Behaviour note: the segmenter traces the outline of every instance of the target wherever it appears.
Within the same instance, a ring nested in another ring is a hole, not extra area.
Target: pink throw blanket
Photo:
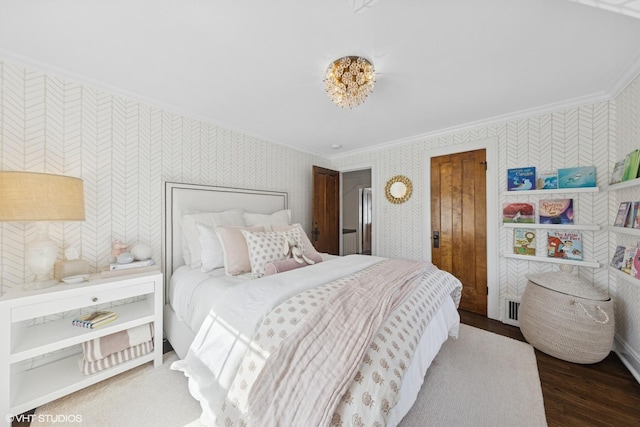
[[[111,354],[103,358],[93,362],[87,361],[83,356],[79,357],[78,362],[81,370],[84,375],[90,375],[119,364],[144,355],[150,353],[154,348],[153,340],[148,341]]]
[[[250,392],[248,401],[251,420],[259,420],[262,425],[282,426],[303,425],[328,425],[340,399],[351,383],[358,367],[373,338],[387,315],[413,291],[420,281],[428,266],[425,262],[398,260],[389,260],[381,264],[369,274],[355,278],[338,292],[327,299],[320,309],[309,315],[305,322],[270,355]]]
[[[96,362],[110,355],[149,341],[153,338],[153,324],[149,323],[118,332],[82,343],[84,359],[89,362]]]

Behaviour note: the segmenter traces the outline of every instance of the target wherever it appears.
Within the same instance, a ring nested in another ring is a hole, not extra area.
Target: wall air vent
[[[505,301],[505,313],[506,315],[504,323],[515,326],[519,326],[519,315],[520,301],[514,299],[508,298]]]

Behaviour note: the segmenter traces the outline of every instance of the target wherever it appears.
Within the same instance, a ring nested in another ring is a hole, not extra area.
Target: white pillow
[[[243,214],[246,226],[263,226],[266,231],[272,231],[272,225],[281,226],[286,226],[291,224],[291,212],[288,208],[287,210],[283,210],[270,214],[261,214],[244,212]]]
[[[196,227],[199,232],[199,240],[201,247],[201,272],[207,272],[214,269],[224,267],[224,254],[222,246],[219,239],[216,234],[214,229],[206,226],[200,223],[196,223]]]
[[[182,251],[183,259],[185,263],[185,265],[190,266],[191,264],[191,254],[189,248],[187,239],[183,231],[181,239]]]
[[[304,251],[303,243],[298,229],[285,232],[254,232],[242,230],[247,246],[252,275],[255,277],[261,277],[265,275],[266,264],[288,258],[283,252],[285,238],[289,238],[295,241],[300,248]]]
[[[252,227],[224,226],[216,226],[215,230],[223,249],[225,273],[230,276],[234,276],[250,272],[251,266],[246,241],[242,234],[242,230],[255,231],[264,231],[264,227],[260,226]]]
[[[195,225],[198,223],[213,228],[216,226],[244,226],[243,209],[232,209],[221,212],[189,212],[181,213],[181,224],[184,235],[186,238],[191,260],[190,264],[193,269],[201,267],[201,247],[199,239],[199,232]]]

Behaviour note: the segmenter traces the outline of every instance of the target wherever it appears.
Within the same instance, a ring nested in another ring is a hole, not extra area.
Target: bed
[[[313,245],[290,222],[287,193],[249,190],[167,182],[165,186],[163,254],[165,281],[164,334],[181,360],[171,366],[189,376],[189,390],[203,407],[202,422],[208,425],[300,425],[302,418],[305,425],[397,425],[414,403],[427,369],[447,337],[457,337],[459,323],[457,309],[461,288],[459,280],[429,264],[359,255],[336,257],[321,253],[319,262],[276,274],[257,274],[253,264],[251,272],[227,275],[231,258],[224,258],[224,267],[205,268],[205,255],[201,254],[201,267],[191,260],[185,235],[193,233],[184,223],[184,213],[241,211],[246,219],[244,226],[215,227],[222,244],[226,246],[222,230],[243,227],[250,254],[258,245],[251,246],[250,238],[273,239],[275,234],[293,236],[306,249]],[[352,317],[365,309],[339,308],[343,301],[353,301],[356,306],[369,304],[376,314],[363,319]],[[311,389],[318,394],[314,402],[329,402],[304,406]],[[390,297],[380,297],[368,291],[373,285]],[[247,228],[264,226],[248,223],[273,220],[256,232]],[[331,333],[321,342],[317,336],[321,329]],[[289,351],[285,345],[297,337],[299,341]],[[383,280],[387,275],[397,290]],[[205,228],[198,224],[201,240]],[[322,318],[334,307],[336,312]],[[323,366],[315,359],[326,359]],[[264,396],[279,396],[275,400]]]

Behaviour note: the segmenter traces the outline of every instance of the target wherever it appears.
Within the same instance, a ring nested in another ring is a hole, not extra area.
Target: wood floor
[[[617,427],[640,426],[640,385],[623,364],[615,353],[611,352],[606,359],[596,364],[588,365],[575,364],[563,361],[536,350],[536,355],[544,400],[547,422],[550,427],[593,426],[613,426]],[[460,311],[462,323],[522,341],[525,341],[519,329],[469,312]],[[523,419],[523,425],[527,424]]]
[[[544,401],[547,420],[549,427],[588,427],[592,426],[615,427],[640,426],[640,386],[613,351],[603,362],[591,365],[574,364],[557,359],[536,350],[536,354]],[[468,312],[460,311],[462,323],[525,342],[518,328]],[[12,427],[28,427],[30,423],[20,423],[14,422]],[[526,419],[521,425],[526,426]]]

